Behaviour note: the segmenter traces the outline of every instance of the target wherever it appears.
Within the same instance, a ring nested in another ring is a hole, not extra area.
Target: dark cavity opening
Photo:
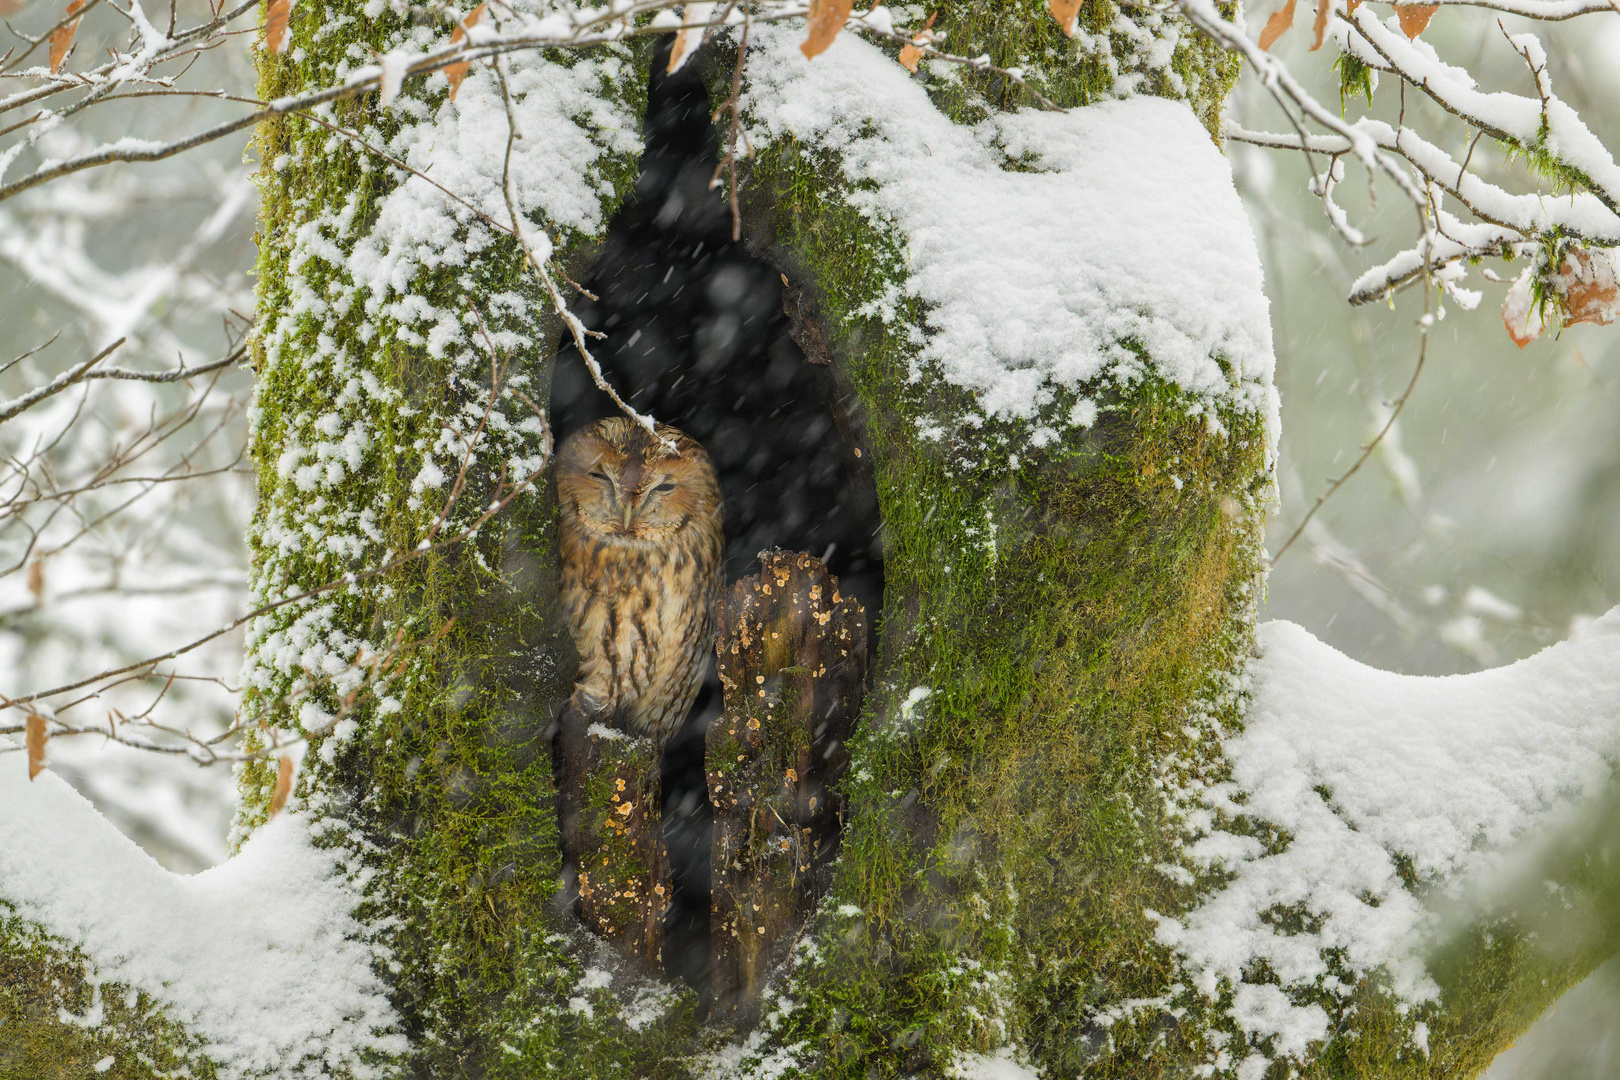
[[[644,135],[645,151],[634,197],[613,219],[599,260],[584,286],[600,300],[577,299],[573,307],[588,327],[608,335],[591,346],[610,382],[634,407],[699,439],[714,459],[725,503],[727,582],[758,571],[757,553],[774,545],[822,557],[844,590],[861,600],[874,627],[883,586],[876,489],[855,452],[851,401],[827,364],[812,364],[795,341],[781,272],[731,239],[733,221],[723,189],[709,189],[720,153],[697,60],[675,75],[665,75],[667,43],[654,60]],[[687,721],[666,747],[662,768],[665,843],[673,870],[674,895],[664,945],[664,967],[708,996],[711,813],[704,773],[704,738],[710,720],[721,711],[720,690],[711,659],[709,675]],[[551,412],[560,439],[614,410],[569,342],[557,358]]]

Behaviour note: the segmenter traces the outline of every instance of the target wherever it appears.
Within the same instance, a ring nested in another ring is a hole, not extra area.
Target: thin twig
[[[1390,404],[1390,413],[1385,423],[1347,471],[1332,482],[1329,488],[1318,497],[1296,527],[1277,551],[1267,562],[1267,566],[1274,566],[1300,536],[1320,509],[1369,459],[1395,424],[1413,392],[1424,367],[1429,339],[1428,310],[1420,327],[1420,343],[1417,359],[1411,376],[1401,395]]]

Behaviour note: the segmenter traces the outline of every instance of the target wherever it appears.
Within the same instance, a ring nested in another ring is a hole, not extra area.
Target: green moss
[[[1374,92],[1374,73],[1371,67],[1357,58],[1351,52],[1341,52],[1335,62],[1335,68],[1338,73],[1340,81],[1341,115],[1346,112],[1350,100],[1357,96],[1363,96],[1369,108],[1372,104]]]
[[[1172,753],[1198,753],[1181,729],[1216,672],[1237,670],[1246,655],[1259,520],[1247,492],[1263,481],[1264,443],[1257,419],[1232,415],[1217,436],[1178,393],[1152,380],[1133,389],[1089,388],[1105,403],[1098,423],[1047,452],[1028,448],[1026,426],[968,423],[972,401],[937,380],[912,381],[901,325],[921,318],[912,306],[894,326],[854,314],[892,279],[900,258],[893,242],[838,196],[833,163],[785,139],[767,149],[751,170],[756,231],[775,240],[774,256],[789,274],[810,285],[864,407],[884,524],[886,595],[873,697],[856,739],[837,882],[814,933],[815,948],[786,986],[770,1047],[793,1047],[806,1074],[857,1077],[938,1075],[961,1053],[1014,1039],[1055,1075],[1144,1075],[1187,1058],[1203,1037],[1197,1023],[1171,1016],[1170,1001],[1104,1029],[1097,1010],[1126,1000],[1164,997],[1178,976],[1174,959],[1155,942],[1146,910],[1181,911],[1193,896],[1153,867],[1177,860],[1175,837],[1154,784],[1156,763]],[[944,431],[936,442],[917,437],[922,424]]]
[[[164,1015],[152,998],[117,983],[95,983],[85,975],[92,969],[82,952],[47,934],[0,901],[0,1080],[79,1080],[93,1076],[116,1080],[149,1080],[177,1076],[211,1080],[215,1069],[202,1053],[200,1041]],[[100,1073],[96,1066],[109,1057],[113,1063]]]
[[[554,496],[545,486],[517,501],[470,540],[305,606],[285,609],[253,628],[248,648],[255,667],[243,711],[266,724],[295,729],[300,708],[352,709],[342,742],[317,738],[297,784],[300,797],[330,824],[324,841],[349,848],[365,871],[363,916],[379,928],[377,944],[414,1049],[409,1068],[415,1075],[639,1076],[692,1037],[691,997],[664,991],[660,1019],[632,1030],[623,1009],[645,987],[631,971],[618,971],[611,988],[581,986],[589,962],[614,970],[611,958],[595,957],[554,902],[560,870],[549,745],[552,717],[570,688],[576,658],[556,604]],[[314,123],[292,116],[269,123],[258,134],[263,200],[259,270],[258,407],[252,447],[261,486],[252,538],[256,589],[267,596],[309,588],[415,548],[442,512],[454,475],[425,492],[412,485],[444,429],[473,429],[489,392],[489,358],[452,349],[432,356],[406,313],[368,309],[341,267],[308,256],[310,229],[343,252],[368,233],[400,176]],[[549,397],[549,358],[561,330],[509,238],[499,236],[463,266],[418,269],[408,291],[443,312],[474,310],[498,341],[509,330],[530,343],[511,355],[507,381],[542,403]],[[357,4],[333,1],[297,7],[287,57],[260,56],[261,92],[274,97],[330,80],[337,62],[386,50],[409,31],[398,15],[360,18]],[[332,415],[368,434],[363,467],[301,488],[286,453],[331,437]],[[439,535],[454,532],[497,495],[508,456],[527,445],[505,425],[488,425],[494,450],[471,460],[460,501]],[[402,641],[402,663],[353,699],[318,670],[324,647],[340,661]],[[642,111],[649,49],[591,53],[604,62],[601,91],[637,116]],[[380,141],[397,121],[370,97],[340,104],[335,119]],[[263,821],[273,772],[257,763],[242,770],[242,833]],[[630,190],[635,159],[608,152],[599,169],[605,219]],[[555,229],[562,266],[578,271],[593,238]],[[405,89],[437,110],[445,93],[414,82]],[[325,535],[350,537],[355,543],[327,544]]]
[[[1507,165],[1521,160],[1529,172],[1547,185],[1555,195],[1567,195],[1578,192],[1601,193],[1602,189],[1583,171],[1563,160],[1547,146],[1548,132],[1544,124],[1534,140],[1528,142],[1510,138],[1497,139]]]
[[[924,64],[918,74],[943,112],[959,122],[973,123],[994,110],[1041,106],[1035,91],[1060,107],[1085,105],[1123,93],[1146,93],[1188,102],[1215,139],[1221,139],[1220,112],[1240,70],[1240,60],[1220,49],[1178,16],[1137,7],[1126,9],[1108,0],[1080,5],[1077,36],[1069,38],[1051,15],[1046,0],[961,0],[914,10],[937,16],[933,28],[946,34],[938,49],[961,56],[989,55],[993,67],[1022,71],[1027,88],[1002,75],[942,62]],[[1148,44],[1174,37],[1167,64]],[[1121,21],[1134,25],[1135,33],[1120,32]],[[881,46],[896,54],[900,45],[886,43]],[[1221,10],[1230,16],[1236,8],[1221,4]]]

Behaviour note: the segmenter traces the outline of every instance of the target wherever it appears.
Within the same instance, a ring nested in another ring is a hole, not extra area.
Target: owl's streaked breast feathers
[[[574,694],[579,707],[613,716],[633,733],[665,741],[680,726],[696,696],[712,646],[715,602],[723,582],[723,506],[711,459],[694,439],[671,427],[659,424],[657,439],[628,417],[609,417],[570,436],[558,451],[557,478],[560,513],[561,600],[581,658]],[[672,453],[660,439],[672,440],[677,449]]]

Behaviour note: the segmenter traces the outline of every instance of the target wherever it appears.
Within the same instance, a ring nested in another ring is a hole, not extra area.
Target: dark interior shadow
[[[615,216],[594,271],[583,284],[600,299],[579,299],[574,308],[588,326],[608,335],[591,346],[609,380],[634,407],[687,432],[703,444],[715,462],[726,507],[727,582],[757,571],[757,553],[775,545],[822,557],[845,591],[855,594],[874,621],[883,586],[877,497],[867,470],[858,467],[847,416],[836,416],[839,398],[830,368],[807,361],[783,307],[784,281],[779,271],[731,240],[732,220],[724,190],[709,188],[719,158],[708,98],[694,62],[673,76],[664,73],[667,44],[653,63],[642,168],[633,199]],[[711,670],[688,720],[666,749],[663,767],[665,838],[674,872],[674,895],[664,948],[665,969],[707,992],[710,814],[703,764],[705,731],[720,707],[719,685]],[[557,358],[551,413],[560,439],[614,409],[570,344]]]

